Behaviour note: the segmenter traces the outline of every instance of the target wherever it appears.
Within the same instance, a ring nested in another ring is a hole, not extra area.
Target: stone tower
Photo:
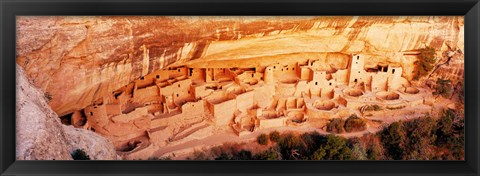
[[[272,67],[270,66],[268,66],[265,70],[264,75],[264,79],[266,84],[273,84],[275,83],[274,76],[274,71]]]
[[[364,82],[365,73],[364,66],[364,57],[361,55],[352,55],[352,57],[350,63],[350,64],[349,85],[354,85],[358,83]]]

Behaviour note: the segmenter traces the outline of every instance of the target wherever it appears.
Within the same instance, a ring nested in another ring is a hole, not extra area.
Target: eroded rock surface
[[[81,129],[74,129],[73,127],[62,125],[57,115],[48,105],[44,94],[32,85],[28,81],[22,68],[17,66],[17,78],[16,131],[16,159],[21,160],[72,160],[71,152],[77,149],[84,149],[91,159],[104,159],[102,160],[116,159],[117,156],[112,144],[102,137],[92,132]]]

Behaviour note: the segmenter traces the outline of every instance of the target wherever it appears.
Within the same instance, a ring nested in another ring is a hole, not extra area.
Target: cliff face
[[[72,160],[70,153],[77,149],[84,149],[91,159],[108,160],[113,160],[117,158],[113,145],[106,139],[93,132],[81,129],[76,129],[70,126],[66,126],[61,124],[59,119],[55,112],[51,110],[47,103],[43,93],[30,84],[25,75],[23,69],[17,66],[17,98],[16,111],[17,115],[16,120],[16,159],[21,160]]]
[[[435,48],[439,53],[452,49],[463,51],[463,17],[117,17],[17,17],[17,63],[22,67],[33,84],[52,95],[52,99],[48,104],[61,116],[90,104],[95,100],[153,71],[171,65],[187,64],[193,67],[207,67],[217,63],[228,63],[229,60],[246,65],[262,65],[261,61],[266,59],[278,59],[292,57],[316,57],[316,53],[337,52],[348,54],[355,53],[374,54],[366,63],[379,61],[400,62],[408,74],[414,60],[402,58],[400,52],[410,51],[428,46]],[[340,59],[325,60],[331,64],[344,61]],[[311,55],[299,55],[299,53],[308,53]]]

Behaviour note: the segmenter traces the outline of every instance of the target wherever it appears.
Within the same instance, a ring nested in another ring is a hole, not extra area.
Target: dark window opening
[[[360,73],[360,71],[357,72]]]
[[[193,72],[193,68],[189,68],[190,72],[190,76],[192,76]]]
[[[142,80],[144,80],[144,77],[139,78]]]
[[[318,85],[318,82],[315,82],[315,85]]]
[[[392,74],[394,74],[395,73],[395,69],[392,69]]]
[[[272,67],[275,69],[276,67],[277,66]]]
[[[61,117],[60,116],[61,122],[62,124],[67,125],[71,125],[71,121],[72,115],[74,113],[70,113],[70,114],[65,115]]]
[[[91,131],[95,132],[95,129],[93,128],[91,128]]]
[[[254,77],[254,74],[251,74],[251,77]]]
[[[292,68],[292,70],[295,70],[295,68]]]
[[[190,91],[188,91],[188,94],[190,94]]]
[[[93,112],[90,112],[90,115],[93,116]]]
[[[389,67],[383,67],[383,72],[387,72],[388,68]]]
[[[332,84],[333,83],[329,83],[330,87]]]
[[[177,69],[178,72],[180,72],[180,69]]]
[[[176,94],[177,97],[179,97],[179,94]]]
[[[161,77],[158,75],[156,75],[156,78],[159,79]]]
[[[180,84],[178,84],[178,87],[180,87]]]
[[[285,69],[288,70],[288,68]]]
[[[357,60],[359,60],[359,56],[357,56]]]
[[[356,84],[357,80],[357,79],[355,79],[354,81]]]

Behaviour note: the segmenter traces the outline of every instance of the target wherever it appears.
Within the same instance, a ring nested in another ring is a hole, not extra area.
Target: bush
[[[316,160],[349,160],[353,159],[352,156],[352,150],[346,145],[346,141],[345,138],[344,138],[330,134],[330,135],[327,136],[327,142],[321,146],[318,150],[315,151],[311,158],[311,159]]]
[[[380,105],[373,104],[375,105],[366,105],[365,111],[379,111],[383,109],[379,106]]]
[[[250,151],[246,150],[241,150],[241,151],[233,155],[231,159],[234,160],[251,160],[253,159],[252,154]]]
[[[267,145],[268,143],[268,136],[266,134],[262,134],[257,137],[257,142],[262,145]]]
[[[281,155],[278,151],[278,149],[274,148],[269,148],[269,149],[264,151],[257,154],[253,157],[256,160],[280,160],[282,159]]]
[[[327,125],[327,127],[326,131],[328,132],[339,133],[343,133],[344,131],[343,127],[345,123],[345,121],[343,119],[339,118],[334,118],[336,119],[332,119]]]
[[[47,102],[50,102],[53,98],[50,92],[45,92],[44,95],[45,99],[46,97]]]
[[[447,97],[451,95],[452,91],[452,87],[451,80],[446,80],[439,78],[437,78],[435,89],[435,94],[440,95],[447,98]]]
[[[414,79],[417,80],[422,77],[425,76],[434,68],[434,64],[436,60],[435,56],[436,56],[434,48],[429,47],[425,47],[427,48],[420,49],[420,53],[418,57],[418,60],[414,62],[415,66],[415,74]]]
[[[406,135],[403,127],[403,123],[400,121],[401,122],[396,122],[392,123],[389,127],[383,130],[381,134],[381,139],[385,148],[386,149],[388,153],[387,153],[392,159],[399,160],[403,158],[405,143],[406,139]]]
[[[75,160],[90,160],[90,158],[88,154],[82,149],[77,149],[71,153],[72,158]]]
[[[308,151],[307,146],[302,139],[298,136],[291,133],[287,133],[287,134],[282,135],[277,144],[280,150],[281,155],[282,153],[282,158],[286,160],[296,160],[303,159],[305,156],[305,151]]]
[[[366,129],[366,121],[358,117],[354,114],[353,114],[345,121],[345,125],[344,128],[346,132],[351,132],[362,131]]]
[[[280,138],[280,133],[278,131],[274,131],[270,133],[269,136],[270,140],[274,142],[278,142],[278,141]]]

